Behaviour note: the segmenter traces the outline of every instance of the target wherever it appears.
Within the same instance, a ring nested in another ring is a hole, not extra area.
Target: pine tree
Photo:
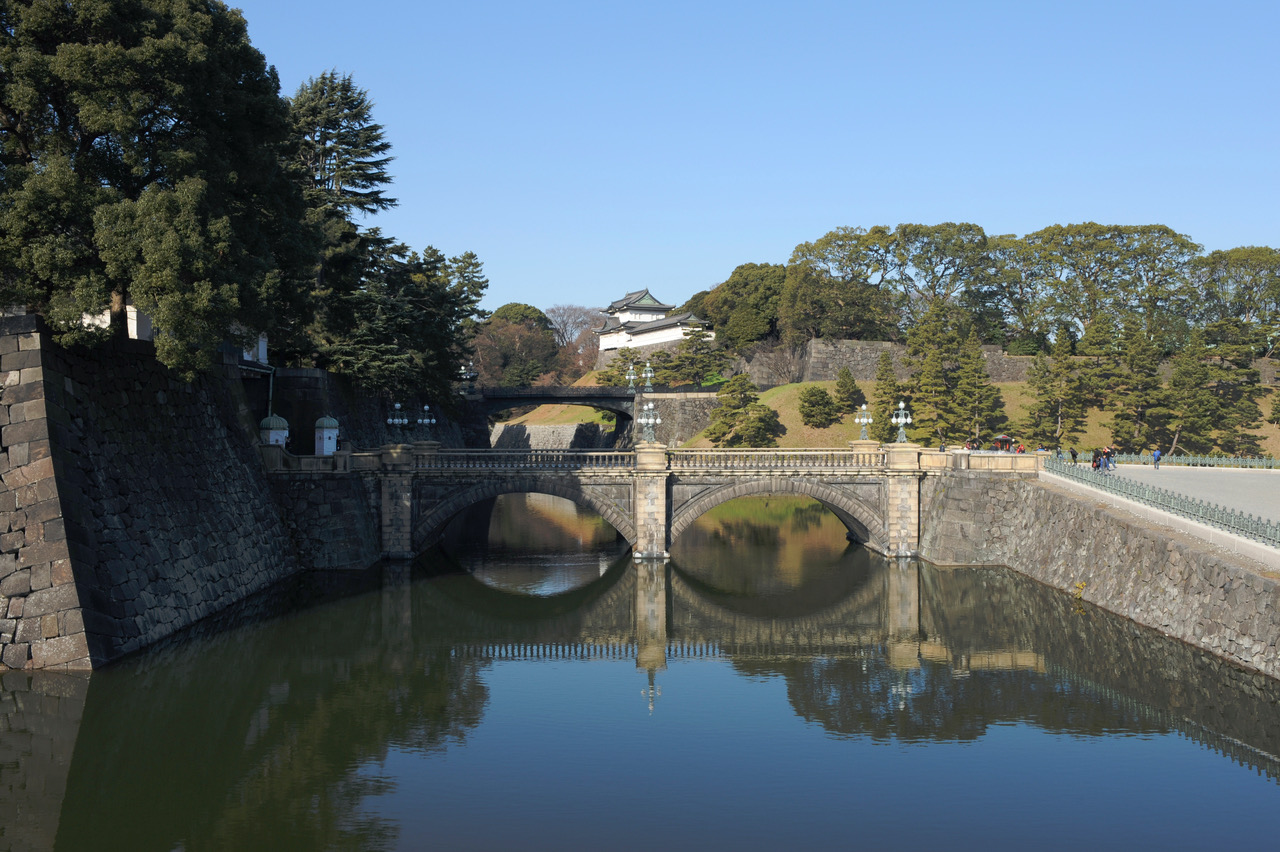
[[[894,440],[896,430],[891,421],[891,416],[897,409],[897,404],[906,395],[897,380],[892,355],[889,351],[883,351],[879,358],[875,380],[875,396],[872,412],[873,421],[868,431],[872,438],[883,443]]]
[[[825,389],[814,385],[808,385],[801,389],[799,396],[799,412],[804,425],[816,428],[826,428],[839,420],[840,415],[835,402]]]
[[[1206,362],[1207,354],[1203,331],[1195,330],[1188,343],[1174,359],[1168,397],[1171,412],[1167,436],[1159,435],[1157,442],[1168,446],[1168,455],[1172,456],[1179,447],[1194,453],[1209,453],[1213,448],[1214,419],[1217,407],[1210,386],[1210,371]]]
[[[1076,369],[1082,385],[1086,406],[1099,407],[1105,406],[1116,385],[1117,377],[1121,370],[1120,335],[1115,319],[1109,311],[1102,311],[1093,319],[1075,348],[1076,355],[1088,356],[1088,360],[1080,363]]]
[[[1080,379],[1076,374],[1070,353],[1071,345],[1069,337],[1060,333],[1055,341],[1051,358],[1037,354],[1028,372],[1028,382],[1035,397],[1022,428],[1026,440],[1053,448],[1060,448],[1063,444],[1070,443],[1083,429],[1085,410],[1085,397]]]
[[[954,372],[958,357],[958,341],[952,324],[951,309],[940,301],[936,301],[928,309],[917,326],[910,331],[906,349],[915,369],[909,383],[912,398],[913,436],[939,443],[945,443],[959,436],[958,422],[960,418],[954,393]]]
[[[1121,353],[1120,368],[1114,398],[1114,417],[1111,424],[1112,442],[1122,452],[1138,452],[1159,447],[1158,438],[1164,434],[1166,425],[1171,413],[1167,405],[1168,395],[1158,375],[1158,354],[1141,323],[1131,321],[1127,325]]]
[[[837,371],[836,385],[834,400],[839,412],[844,413],[853,413],[863,404],[867,401],[865,395],[858,385],[852,373],[848,367],[842,367]]]
[[[738,374],[726,382],[717,395],[720,404],[711,412],[712,422],[704,434],[715,446],[730,447],[740,446],[753,447],[776,446],[776,438],[783,433],[775,410],[759,402],[757,388],[745,374]]]
[[[1260,438],[1253,430],[1259,426],[1262,414],[1257,402],[1263,393],[1259,371],[1252,367],[1253,358],[1266,345],[1258,328],[1237,318],[1229,318],[1210,323],[1205,330],[1206,343],[1209,348],[1210,386],[1217,406],[1216,416],[1215,445],[1225,454],[1237,456],[1252,456],[1261,454]]]
[[[957,416],[956,425],[963,438],[981,443],[985,438],[993,436],[1004,427],[1006,420],[1003,400],[999,389],[991,380],[976,331],[972,329],[960,349],[955,375],[953,394]]]

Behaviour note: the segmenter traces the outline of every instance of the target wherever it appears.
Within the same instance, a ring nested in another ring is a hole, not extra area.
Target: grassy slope
[[[802,425],[798,410],[798,398],[802,384],[788,384],[762,393],[761,400],[777,410],[786,432],[779,440],[779,446],[791,448],[806,447],[844,447],[847,441],[857,439],[860,431],[849,415],[827,429],[816,429]],[[529,414],[511,422],[532,425],[555,425],[585,422],[602,422],[599,412],[580,406],[542,406]],[[1000,383],[1000,388],[1010,422],[1009,434],[1018,436],[1017,424],[1023,420],[1031,397],[1026,383]],[[1089,412],[1083,433],[1071,443],[1082,449],[1110,444],[1109,414],[1094,409]],[[1280,457],[1280,427],[1264,423],[1258,431],[1261,435],[1264,452]],[[1272,393],[1280,392],[1274,389],[1267,389],[1267,394],[1259,403],[1264,414],[1270,410]],[[685,445],[691,447],[710,447],[711,443],[699,435]],[[875,386],[873,382],[861,382],[860,386],[869,397],[869,402],[874,398]],[[576,386],[591,386],[595,384],[593,373],[576,382]],[[814,383],[834,393],[836,383],[831,381]]]

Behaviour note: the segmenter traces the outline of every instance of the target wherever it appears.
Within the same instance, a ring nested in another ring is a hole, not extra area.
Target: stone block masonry
[[[1027,475],[990,476],[966,471],[953,471],[926,481],[923,498],[921,557],[939,564],[1002,564],[1060,590],[1080,595],[1082,599],[1270,677],[1280,677],[1280,583],[1273,573],[1243,557],[1171,528],[1154,525],[1124,511]]]
[[[46,672],[0,672],[0,801],[3,805],[3,814],[0,818],[0,850],[54,850],[72,758],[84,711],[89,682],[87,675]]]
[[[148,345],[133,344],[94,352],[70,352],[50,343],[34,317],[0,318],[0,595],[0,663],[12,668],[86,670],[140,649],[298,570],[299,564],[252,439],[237,422],[228,384],[216,375],[184,383],[158,364]]]

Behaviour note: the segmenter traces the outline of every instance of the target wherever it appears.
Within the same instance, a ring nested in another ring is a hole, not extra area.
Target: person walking
[[[1076,448],[1073,447],[1069,450],[1073,465],[1077,464],[1078,460],[1078,453]]]
[[[1161,456],[1161,450],[1157,447],[1153,452],[1153,461],[1154,469],[1158,470],[1159,468]]]

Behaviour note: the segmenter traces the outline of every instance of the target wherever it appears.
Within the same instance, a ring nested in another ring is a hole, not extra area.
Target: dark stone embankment
[[[1270,677],[1280,677],[1277,643],[1280,638],[1280,584],[1274,574],[1251,560],[1170,528],[1158,526],[1030,475],[993,477],[961,470],[927,480],[922,498],[921,556],[942,565],[1004,565],[1057,589],[1079,594],[1083,600]]]
[[[89,669],[141,649],[292,574],[301,567],[279,503],[263,469],[237,376],[209,375],[187,384],[156,363],[150,344],[132,342],[101,351],[79,352],[52,345],[33,316],[0,319],[0,476],[4,531],[0,546],[0,661],[11,668]]]

